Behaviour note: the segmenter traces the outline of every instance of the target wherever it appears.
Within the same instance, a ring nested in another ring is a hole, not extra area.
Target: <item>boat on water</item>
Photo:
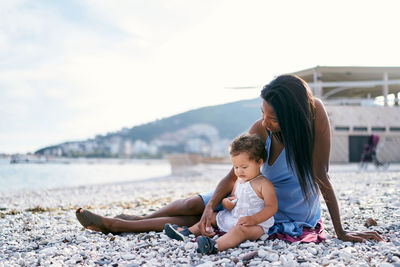
[[[46,163],[48,162],[47,158],[40,156],[33,155],[27,154],[15,154],[17,155],[12,155],[11,158],[10,163],[12,164],[31,163]]]

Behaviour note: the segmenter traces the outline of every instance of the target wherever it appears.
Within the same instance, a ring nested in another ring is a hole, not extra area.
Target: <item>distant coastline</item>
[[[11,192],[24,190],[45,189],[60,188],[93,184],[99,184],[140,180],[171,175],[171,166],[167,160],[139,159],[88,159],[84,158],[76,159],[59,159],[39,164],[34,161],[32,163],[24,162],[12,165],[8,159],[2,158],[0,161],[0,192]]]
[[[76,141],[70,141],[42,148],[34,152],[34,154],[47,157],[64,157],[73,158],[77,157],[116,158],[164,158],[167,154],[183,153],[196,154],[207,157],[225,157],[227,153],[227,147],[234,137],[248,130],[250,122],[257,120],[260,116],[259,104],[260,100],[256,98],[251,100],[244,100],[215,106],[211,106],[197,109],[130,128],[124,128],[119,131],[97,136],[86,140]],[[231,114],[235,114],[235,120],[226,120]]]

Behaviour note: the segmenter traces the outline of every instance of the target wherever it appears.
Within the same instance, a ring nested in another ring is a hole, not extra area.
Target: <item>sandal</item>
[[[209,237],[205,236],[199,236],[197,239],[198,249],[197,247],[197,252],[209,255],[212,254],[217,254],[218,252],[218,250],[217,245],[215,240]]]
[[[181,241],[185,240],[188,236],[192,234],[192,233],[186,226],[182,226],[183,230],[179,231],[178,230],[178,226],[174,224],[173,225],[169,224],[165,224],[164,229],[166,235],[171,238],[177,240]]]
[[[87,210],[85,210],[81,208],[80,208],[76,210],[76,216],[81,225],[88,229],[93,230],[87,227],[94,226],[99,229],[102,233],[106,234],[111,233],[111,231],[105,227],[105,226],[100,215],[95,214]]]

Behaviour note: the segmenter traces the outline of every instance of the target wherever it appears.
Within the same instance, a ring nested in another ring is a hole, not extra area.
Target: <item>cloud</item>
[[[1,1],[0,9],[0,129],[4,134],[0,137],[3,151],[15,151],[18,142],[10,141],[8,147],[6,139],[13,135],[29,148],[36,147],[47,140],[51,143],[71,139],[86,138],[168,116],[194,108],[258,96],[259,89],[238,91],[223,88],[230,86],[264,85],[275,75],[320,65],[397,65],[400,59],[397,50],[399,39],[395,34],[398,5],[395,1],[385,1],[385,5],[371,1],[339,1],[323,4],[318,1],[250,1],[124,1],[89,0],[83,1],[21,1]],[[377,13],[386,15],[378,18]],[[363,12],[354,12],[360,10],[361,4]]]
[[[142,65],[154,49],[186,27],[190,27],[190,23],[179,25],[176,29],[168,26],[174,20],[172,16],[179,12],[168,6],[162,5],[157,6],[156,10],[161,16],[156,19],[143,15],[152,11],[150,5],[144,2],[129,5],[125,7],[104,2],[100,3],[65,1],[54,3],[43,1],[30,2],[17,1],[12,4],[2,4],[2,17],[0,27],[1,64],[0,92],[2,105],[0,111],[1,123],[0,127],[8,136],[1,136],[5,140],[12,136],[21,138],[21,144],[28,140],[53,140],[56,135],[62,140],[69,138],[85,137],[154,119],[160,113],[151,106],[150,101],[154,94],[149,86],[156,75],[146,74]],[[137,106],[143,106],[143,102],[149,103],[142,109],[149,109],[141,111]],[[16,142],[8,142],[13,144],[14,152]],[[165,116],[172,111],[165,111]],[[3,149],[8,150],[5,143]]]

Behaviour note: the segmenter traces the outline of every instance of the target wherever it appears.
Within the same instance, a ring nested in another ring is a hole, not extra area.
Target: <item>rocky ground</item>
[[[368,241],[364,243],[343,242],[336,239],[325,204],[323,204],[323,219],[329,240],[321,244],[288,243],[276,240],[261,240],[243,243],[238,247],[210,256],[198,254],[193,240],[183,241],[171,240],[161,232],[153,232],[137,234],[107,235],[82,229],[75,217],[75,209],[82,206],[102,215],[113,216],[121,213],[136,214],[147,214],[176,199],[207,191],[213,188],[230,167],[226,165],[199,165],[185,172],[183,176],[178,175],[133,182],[25,192],[7,193],[0,196],[0,266],[167,266],[400,266],[400,165],[391,165],[387,171],[378,171],[369,166],[369,171],[357,172],[356,165],[332,165],[331,176],[341,208],[342,220],[345,228],[362,231],[374,230],[380,233],[386,242]],[[370,218],[369,223],[378,225],[365,226],[366,221]]]

